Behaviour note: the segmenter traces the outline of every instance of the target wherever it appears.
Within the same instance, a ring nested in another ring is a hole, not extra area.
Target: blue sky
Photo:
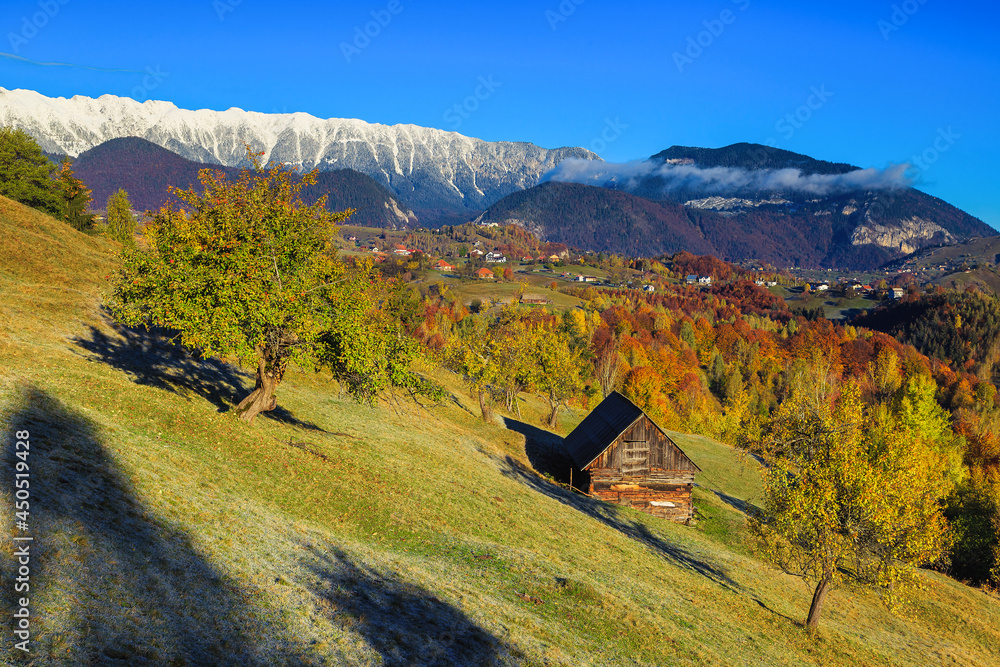
[[[0,87],[33,89],[50,96],[110,94],[168,100],[181,107],[310,113],[322,117],[351,117],[379,123],[409,123],[452,130],[489,140],[523,140],[547,147],[585,146],[614,162],[643,158],[675,144],[717,147],[740,141],[767,143],[822,159],[878,167],[920,158],[915,184],[1000,228],[996,157],[1000,152],[1000,9],[991,3],[946,3],[941,0],[808,3],[773,0],[722,0],[696,3],[553,0],[445,4],[416,0],[329,2],[242,0],[175,0],[160,6],[96,0],[4,0],[0,51],[41,62],[62,62],[123,72],[37,65],[0,57]]]

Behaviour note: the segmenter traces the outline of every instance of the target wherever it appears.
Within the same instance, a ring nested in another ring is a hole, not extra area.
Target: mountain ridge
[[[671,160],[691,160],[697,165],[703,167],[735,167],[749,169],[772,169],[797,168],[804,174],[832,174],[847,173],[861,168],[845,163],[834,163],[770,146],[747,142],[739,142],[715,149],[676,145],[653,155],[648,159],[663,162]]]
[[[205,168],[221,170],[232,180],[238,177],[240,168],[194,162],[139,137],[126,137],[110,140],[83,153],[72,162],[77,176],[92,190],[94,205],[99,208],[115,190],[121,188],[127,191],[134,208],[138,210],[156,210],[169,202],[177,204],[177,199],[168,193],[169,186],[185,189],[198,186],[198,172]],[[366,175],[349,169],[316,173],[316,184],[303,188],[302,197],[310,202],[326,196],[330,210],[356,209],[350,223],[368,226],[395,228],[415,224],[418,218],[391,192]]]
[[[106,94],[96,98],[82,96],[50,98],[29,90],[0,90],[0,123],[23,128],[37,140],[45,152],[75,156],[110,139],[136,135],[193,161],[236,167],[246,166],[246,145],[264,154],[264,160],[282,162],[300,169],[328,171],[347,167],[368,175],[413,207],[479,211],[506,195],[536,184],[540,176],[566,158],[599,159],[597,155],[583,148],[567,147],[546,149],[527,142],[489,142],[448,131],[405,124],[393,125],[375,124],[356,119],[322,119],[302,112],[275,114],[246,111],[233,107],[224,111],[181,109],[169,101],[138,101]]]
[[[509,196],[493,205],[477,219],[482,223],[516,224],[536,233],[542,240],[567,243],[588,250],[651,256],[685,250],[714,255],[728,261],[755,259],[781,266],[872,270],[927,246],[954,244],[998,233],[985,223],[942,200],[912,188],[894,185],[899,170],[881,173],[841,163],[833,163],[758,144],[741,143],[715,149],[673,146],[642,163],[607,165],[575,163],[547,175],[543,185]],[[645,229],[644,239],[625,239],[614,224],[636,224]],[[752,187],[756,184],[791,182],[787,189]],[[599,195],[600,190],[619,194]],[[715,189],[702,187],[710,181]]]

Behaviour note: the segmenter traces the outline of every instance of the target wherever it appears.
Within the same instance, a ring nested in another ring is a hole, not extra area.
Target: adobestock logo
[[[896,32],[909,21],[910,17],[914,15],[927,0],[906,0],[900,4],[893,4],[891,7],[892,11],[888,20],[881,19],[877,22],[877,26],[883,37],[884,41],[888,41],[892,33]]]
[[[367,22],[362,26],[355,26],[353,40],[349,42],[340,42],[340,49],[347,63],[351,62],[354,57],[358,55],[371,44],[374,39],[381,35],[384,29],[389,26],[394,17],[402,13],[404,8],[399,0],[390,0],[383,10],[372,10],[370,14],[373,20]]]
[[[918,154],[912,156],[909,161],[911,166],[905,175],[913,182],[918,181],[927,170],[940,159],[941,155],[949,150],[962,136],[954,132],[950,125],[947,129],[938,128],[937,135],[931,145],[926,148]]]
[[[70,0],[41,0],[38,4],[39,10],[30,16],[23,16],[20,32],[9,32],[7,36],[12,53],[18,54],[21,47],[25,45],[38,34],[40,30],[47,26],[52,19],[59,13],[61,6],[68,4]]]
[[[145,68],[145,75],[140,84],[133,88],[131,92],[131,97],[137,101],[142,102],[148,100],[152,91],[158,87],[169,74],[162,71],[158,64],[155,68],[149,66]]]
[[[243,0],[214,0],[213,6],[220,21],[224,21],[225,15],[234,11],[236,7],[240,5]]]
[[[578,7],[583,4],[586,0],[562,0],[556,10],[546,10],[545,17],[553,31],[557,30],[559,24],[567,21],[569,17],[573,15]]]
[[[788,113],[776,122],[774,128],[783,135],[784,140],[790,140],[798,129],[802,128],[813,116],[816,111],[820,110],[834,94],[827,90],[824,83],[819,86],[810,86],[810,94],[807,98],[805,103],[796,108],[794,112]]]
[[[606,117],[604,126],[600,133],[589,143],[589,149],[593,152],[599,154],[605,150],[608,145],[620,138],[629,125],[625,124],[620,121],[620,117],[616,116],[613,121],[610,117]]]
[[[687,37],[687,47],[682,51],[675,51],[672,55],[673,61],[679,73],[683,73],[686,67],[702,56],[706,49],[710,48],[724,32],[726,27],[734,23],[738,16],[736,12],[728,8],[721,11],[717,17],[701,22],[705,29],[695,34]],[[750,7],[750,0],[731,0],[741,12]]]
[[[469,118],[473,113],[479,110],[481,103],[489,99],[502,83],[494,80],[492,75],[478,77],[478,84],[473,93],[465,98],[460,103],[456,103],[446,110],[443,116],[444,121],[450,124],[451,131],[457,131],[461,126],[464,120]]]
[[[946,128],[938,128],[936,137],[927,148],[912,156],[908,161],[911,166],[903,173],[911,187],[918,185],[927,171],[941,158],[942,154],[950,150],[961,137],[950,126]],[[869,206],[867,216],[875,221],[887,217],[897,199],[896,195],[893,190],[887,190],[879,193],[878,198]]]

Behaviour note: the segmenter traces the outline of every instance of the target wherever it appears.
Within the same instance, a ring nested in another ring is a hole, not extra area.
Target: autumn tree
[[[601,387],[602,395],[606,397],[615,390],[621,375],[621,360],[619,352],[619,340],[612,330],[606,326],[602,326],[595,331],[591,343],[591,348],[594,367],[594,374]]]
[[[521,418],[520,408],[517,399],[518,395],[532,384],[535,378],[535,354],[539,329],[530,322],[512,314],[513,308],[509,308],[505,312],[496,332],[497,349],[493,359],[496,367],[496,386],[504,401],[507,413],[515,413]]]
[[[765,553],[787,572],[801,576],[815,586],[805,626],[811,631],[817,627],[829,589],[843,579],[880,590],[888,603],[894,603],[901,591],[914,578],[912,568],[938,559],[948,545],[940,503],[952,487],[943,470],[947,465],[937,448],[915,436],[882,406],[872,411],[864,409],[857,387],[847,384],[834,402],[832,392],[816,389],[800,391],[783,403],[768,426],[764,450],[768,458],[763,511],[751,519],[751,527]]]
[[[0,130],[0,194],[21,203],[54,216],[62,215],[63,207],[51,177],[55,167],[42,151],[39,145],[25,131],[3,126]]]
[[[120,243],[125,247],[133,247],[135,243],[135,237],[136,221],[132,213],[132,205],[125,190],[119,189],[108,198],[106,206],[107,231],[109,236]]]
[[[550,428],[556,428],[558,424],[558,413],[560,408],[571,398],[577,395],[583,388],[583,358],[580,350],[572,347],[572,338],[569,333],[552,328],[539,332],[535,349],[536,361],[536,379],[535,386],[548,402],[550,411],[547,423]]]
[[[69,159],[67,158],[61,164],[55,180],[55,187],[62,203],[61,215],[68,224],[79,231],[85,231],[93,226],[94,215],[87,213],[92,199],[92,193],[80,179],[76,178]]]
[[[473,393],[477,397],[483,421],[491,421],[493,412],[493,405],[500,395],[500,376],[502,364],[498,361],[503,352],[504,337],[491,321],[484,316],[465,317],[460,324],[459,334],[450,343],[445,353],[446,366],[463,376]]]
[[[111,310],[117,320],[127,325],[159,326],[176,332],[176,341],[207,356],[232,356],[256,369],[256,387],[235,409],[246,422],[278,405],[275,393],[290,363],[313,369],[328,368],[356,399],[369,399],[383,387],[400,386],[421,391],[421,382],[407,370],[412,348],[406,345],[400,331],[380,311],[379,278],[367,264],[352,268],[337,260],[332,242],[337,223],[347,218],[352,211],[327,212],[325,198],[308,205],[301,200],[300,190],[316,181],[312,173],[295,182],[291,173],[279,166],[263,168],[258,154],[250,154],[253,167],[242,172],[236,181],[228,181],[224,173],[205,169],[199,174],[201,189],[171,190],[184,205],[182,211],[165,206],[145,228],[149,250],[126,249],[123,266],[114,283]]]

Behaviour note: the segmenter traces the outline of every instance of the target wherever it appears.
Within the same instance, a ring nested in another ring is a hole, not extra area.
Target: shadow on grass
[[[254,376],[231,365],[216,359],[199,357],[183,346],[171,343],[169,333],[158,329],[149,330],[113,325],[117,336],[110,336],[98,328],[91,325],[89,337],[76,337],[72,342],[89,353],[88,358],[108,365],[123,372],[136,384],[157,388],[188,398],[194,396],[209,402],[221,413],[230,410],[252,391]],[[265,418],[309,430],[324,431],[318,425],[299,420],[280,404],[275,410],[260,414]]]
[[[721,568],[709,560],[655,534],[643,523],[624,516],[621,507],[561,487],[572,463],[563,446],[563,438],[554,433],[505,417],[507,428],[525,436],[525,449],[533,470],[509,456],[499,462],[502,474],[575,509],[635,540],[675,565],[701,575],[733,592],[750,597],[758,606],[797,625],[793,619],[772,609],[751,591],[736,582]],[[720,499],[745,513],[759,511],[756,506],[718,491],[712,490]],[[557,483],[553,483],[538,474],[549,474]]]
[[[675,565],[701,575],[735,592],[743,592],[740,585],[727,575],[725,571],[708,560],[654,533],[643,523],[626,516],[622,508],[614,504],[595,499],[563,488],[557,484],[549,481],[508,455],[500,463],[501,473],[526,485],[530,488],[563,503],[638,542]]]
[[[570,470],[573,466],[573,462],[563,446],[563,438],[553,433],[523,422],[504,416],[504,423],[507,429],[522,434],[525,439],[525,452],[533,469],[541,474],[550,476],[559,483],[568,485],[570,481]]]
[[[481,666],[521,664],[523,656],[518,650],[480,627],[463,612],[420,587],[402,580],[394,573],[380,572],[368,566],[354,562],[342,550],[335,548],[318,549],[306,546],[311,555],[304,567],[311,572],[313,593],[327,604],[319,606],[329,614],[331,621],[344,629],[360,634],[382,659],[380,664],[406,666],[445,666],[456,665]]]
[[[32,616],[32,657],[47,664],[96,665],[240,665],[315,664],[315,659],[280,625],[265,618],[267,612],[254,608],[250,600],[258,595],[224,576],[200,555],[188,536],[148,510],[112,456],[105,449],[95,425],[38,389],[24,388],[3,439],[3,469],[13,471],[19,460],[16,433],[29,431],[30,507],[29,530],[18,534],[30,536],[30,605]],[[0,580],[11,582],[16,565],[12,557],[0,559]],[[3,586],[4,609],[13,609],[13,586]],[[8,656],[20,660],[20,651],[10,649]],[[14,494],[5,483],[4,494]]]
[[[758,515],[762,510],[758,507],[751,503],[729,495],[715,489],[708,489],[726,504],[749,517]]]

